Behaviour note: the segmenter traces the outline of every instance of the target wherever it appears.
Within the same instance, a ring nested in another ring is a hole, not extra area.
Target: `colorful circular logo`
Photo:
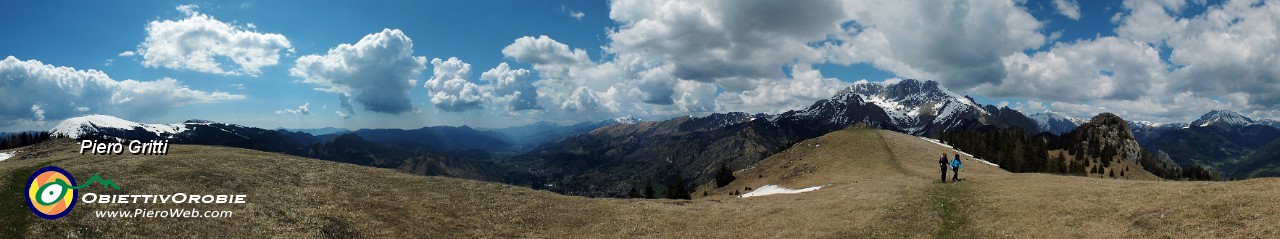
[[[77,195],[77,191],[75,188],[75,181],[71,174],[60,168],[53,166],[47,166],[35,171],[31,176],[26,190],[27,194],[28,204],[31,211],[40,217],[51,220],[57,219],[66,215],[74,208]]]

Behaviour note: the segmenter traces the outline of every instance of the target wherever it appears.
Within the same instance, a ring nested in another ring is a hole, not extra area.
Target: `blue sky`
[[[1211,109],[1229,108],[1257,118],[1276,118],[1277,86],[1276,59],[1215,48],[1214,40],[1248,49],[1275,50],[1275,1],[1196,1],[1165,5],[1140,1],[957,1],[944,4],[908,1],[888,5],[858,2],[757,3],[713,1],[352,1],[83,2],[4,2],[1,9],[0,57],[12,57],[0,71],[11,80],[0,96],[0,131],[46,129],[64,118],[93,113],[110,114],[141,122],[170,123],[196,118],[271,128],[414,128],[431,125],[511,126],[544,120],[565,123],[632,115],[647,119],[663,119],[678,115],[733,111],[775,113],[808,105],[855,81],[912,78],[939,81],[956,92],[973,96],[981,103],[1005,105],[1028,112],[1053,110],[1081,118],[1109,110],[1133,119],[1166,122],[1185,122]],[[411,41],[412,53],[358,52]],[[1202,52],[1224,56],[1218,62],[1247,62],[1244,68],[1189,58]],[[1217,24],[1205,15],[1211,11],[1236,18],[1235,23]],[[1234,33],[1229,39],[1199,39],[1202,32]],[[66,86],[67,81],[96,87]]]

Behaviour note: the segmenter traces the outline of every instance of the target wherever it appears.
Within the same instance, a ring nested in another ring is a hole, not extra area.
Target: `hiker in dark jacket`
[[[939,167],[940,165],[941,177],[941,182],[944,183],[946,182],[946,174],[948,167],[948,161],[945,153],[940,156],[940,158],[938,161]]]
[[[961,170],[962,164],[959,154],[957,153],[955,156],[954,160],[951,161],[951,167],[953,172],[952,179],[953,182],[958,181],[958,172]]]

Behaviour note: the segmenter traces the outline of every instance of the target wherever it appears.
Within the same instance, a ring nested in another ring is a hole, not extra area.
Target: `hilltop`
[[[937,184],[937,155],[954,152],[950,148],[918,137],[883,130],[847,129],[804,141],[735,174],[739,179],[724,187],[702,186],[693,200],[583,198],[487,182],[407,174],[396,171],[241,149],[211,146],[173,145],[169,155],[84,157],[74,153],[74,142],[57,140],[18,149],[15,157],[0,163],[3,199],[5,234],[63,237],[164,236],[168,235],[253,237],[270,235],[308,237],[643,237],[864,237],[887,236],[992,237],[1256,237],[1280,233],[1273,225],[1280,221],[1280,203],[1270,199],[1280,196],[1277,179],[1258,179],[1230,182],[1137,181],[1037,174],[1015,174],[969,159],[960,183]],[[114,180],[130,193],[247,193],[249,204],[226,206],[195,205],[199,209],[231,210],[237,214],[232,218],[168,219],[93,219],[93,210],[164,209],[173,205],[78,205],[70,216],[54,221],[41,220],[14,203],[21,202],[18,188],[35,167],[54,164],[78,175],[97,173]],[[732,194],[766,185],[779,185],[786,188],[823,187],[806,193],[739,198]]]

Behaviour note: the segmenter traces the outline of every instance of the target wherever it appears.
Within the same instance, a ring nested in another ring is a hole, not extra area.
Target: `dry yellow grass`
[[[1024,237],[1074,238],[1079,237],[1268,237],[1275,234],[1280,211],[1280,179],[1258,179],[1234,182],[1169,182],[1105,179],[1039,174],[1015,174],[969,160],[960,183],[938,183],[937,156],[950,150],[912,136],[877,130],[845,130],[808,140],[737,173],[739,180],[723,188],[699,191],[695,200],[596,199],[568,196],[505,185],[448,178],[416,176],[392,171],[232,148],[175,145],[168,156],[78,156],[70,140],[26,149],[21,156],[0,163],[0,176],[20,175],[23,181],[35,167],[45,164],[57,165],[82,178],[95,172],[117,181],[129,193],[161,194],[181,192],[249,194],[248,205],[201,205],[194,208],[235,211],[233,218],[179,218],[121,219],[93,218],[92,210],[163,209],[173,205],[105,205],[81,204],[67,217],[50,222],[25,212],[9,221],[23,236],[82,237],[371,237],[626,238],[643,237],[780,238],[957,237],[965,238]],[[729,194],[772,183],[791,188],[825,186],[814,192],[742,198]],[[0,180],[0,195],[9,195],[14,180]],[[23,206],[22,202],[0,201],[0,207]]]

